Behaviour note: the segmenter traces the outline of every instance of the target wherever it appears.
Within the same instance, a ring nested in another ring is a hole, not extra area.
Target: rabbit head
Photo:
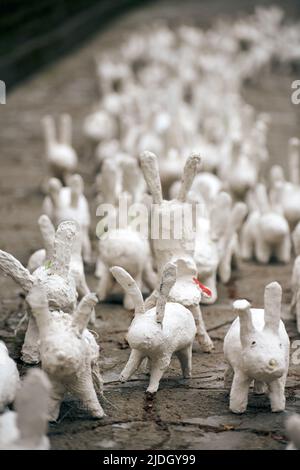
[[[88,338],[83,338],[84,332],[89,321],[92,310],[97,302],[97,297],[93,294],[88,294],[82,299],[73,315],[74,316],[58,311],[49,312],[49,305],[46,292],[44,288],[40,283],[34,284],[27,297],[27,301],[37,322],[40,336],[40,350],[42,367],[49,375],[62,378],[70,376],[74,374],[83,367],[87,357],[87,353],[89,346]]]
[[[157,157],[151,152],[146,151],[141,154],[140,158],[142,170],[149,190],[153,198],[153,204],[151,210],[151,236],[160,274],[164,266],[173,256],[181,257],[187,254],[193,255],[194,250],[196,221],[194,216],[193,207],[188,201],[188,193],[190,189],[201,162],[201,158],[198,154],[194,153],[190,155],[186,162],[179,191],[176,199],[169,201],[164,201],[162,195],[161,182],[159,174]],[[175,232],[179,228],[179,233]]]
[[[277,282],[273,282],[266,286],[264,298],[264,326],[262,330],[256,328],[253,321],[250,305],[247,300],[238,300],[234,302],[234,308],[239,315],[240,325],[240,339],[242,347],[242,353],[243,369],[248,376],[267,383],[282,376],[286,368],[284,345],[281,340],[279,334],[279,328],[282,292],[281,286]]]

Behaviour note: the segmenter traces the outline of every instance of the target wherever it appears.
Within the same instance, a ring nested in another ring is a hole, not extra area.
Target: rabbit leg
[[[271,406],[272,413],[273,412],[279,412],[284,411],[285,407],[286,400],[285,395],[285,389],[286,375],[278,379],[275,380],[269,384],[269,395]]]
[[[279,261],[283,263],[287,263],[290,261],[291,253],[291,243],[290,236],[289,233],[277,247],[276,246],[275,253],[278,260]]]
[[[243,260],[251,260],[253,256],[254,246],[254,242],[249,229],[247,226],[247,222],[243,228],[241,232],[241,248],[240,246],[241,252],[241,256]]]
[[[110,290],[111,292],[114,283],[114,279],[113,277],[106,266],[105,265],[105,270],[103,271],[98,283],[97,290],[97,294],[100,300],[105,300],[107,297]]]
[[[202,315],[202,313],[199,305],[195,306],[189,307],[194,317],[197,329],[197,335],[200,346],[204,352],[211,352],[214,347],[213,343],[208,334],[206,330],[206,329]]]
[[[147,357],[146,356],[142,362],[141,372],[146,375],[150,375],[151,366],[151,362],[149,358]]]
[[[93,382],[96,392],[100,394],[101,395],[103,395],[103,380],[100,369],[98,360],[97,360],[91,364],[92,376]]]
[[[50,378],[51,384],[51,390],[49,400],[49,421],[57,421],[58,417],[59,417],[60,407],[65,393],[65,389],[64,385],[54,379]]]
[[[162,377],[169,365],[171,360],[171,357],[164,357],[163,359],[153,360],[151,362],[151,369],[149,387],[148,385],[147,392],[150,393],[156,393],[159,387],[159,384]]]
[[[257,380],[255,380],[254,383],[254,388],[253,390],[255,395],[261,395],[265,393],[266,391],[266,387],[265,383]]]
[[[39,333],[35,318],[30,314],[29,317],[29,321],[24,341],[22,348],[22,361],[28,364],[36,364],[40,362],[40,355],[38,343],[39,341]]]
[[[245,412],[247,407],[248,402],[248,398],[249,388],[251,381],[245,374],[239,371],[235,371],[231,388],[230,397],[230,410],[234,413],[240,414]]]
[[[176,352],[176,354],[180,362],[181,367],[183,376],[185,378],[190,378],[192,375],[192,344],[185,348],[180,350]]]
[[[224,388],[227,389],[231,389],[232,384],[233,380],[234,374],[233,368],[228,364],[224,374]]]
[[[92,372],[90,368],[84,372],[81,376],[76,377],[77,380],[71,385],[70,390],[72,392],[78,397],[83,404],[87,411],[95,418],[102,418],[105,414],[98,400],[96,392],[94,386],[92,378]]]
[[[139,351],[135,349],[134,348],[131,352],[129,359],[126,365],[122,371],[120,375],[120,381],[122,382],[126,382],[133,374],[136,371],[140,365],[144,357],[144,354]]]
[[[263,264],[267,264],[269,261],[272,253],[270,245],[266,242],[264,241],[260,235],[258,235],[255,241],[255,256],[258,262],[262,263]]]

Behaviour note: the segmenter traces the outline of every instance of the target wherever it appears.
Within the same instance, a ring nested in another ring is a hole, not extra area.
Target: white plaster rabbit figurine
[[[244,200],[249,190],[253,189],[257,183],[258,175],[258,171],[256,163],[245,151],[242,145],[240,138],[234,138],[232,141],[232,147],[227,159],[224,159],[221,167],[219,176],[223,182],[227,185],[229,190],[236,199],[240,200]]]
[[[276,186],[273,190],[272,196],[269,200],[265,186],[261,184],[257,185],[255,194],[256,198],[256,210],[252,211],[244,224],[241,234],[241,254],[243,259],[249,260],[255,257],[258,262],[267,264],[274,255],[279,262],[288,263],[291,255],[291,241],[290,237],[289,226],[282,212],[281,199],[281,194],[282,186],[281,182],[277,182]]]
[[[183,305],[173,302],[168,302],[168,295],[176,280],[176,266],[172,263],[168,263],[163,271],[156,307],[146,310],[141,292],[133,278],[123,269],[116,266],[110,269],[113,275],[127,293],[132,296],[135,309],[135,315],[127,335],[127,340],[132,350],[128,361],[120,376],[122,382],[127,381],[139,367],[144,358],[148,358],[150,362],[150,380],[147,392],[154,394],[158,390],[160,381],[164,373],[169,366],[171,358],[174,353],[178,356],[184,377],[191,377],[192,365],[192,345],[196,332],[196,328],[192,313]]]
[[[42,284],[36,283],[31,288],[26,298],[38,327],[40,342],[40,349],[42,369],[48,374],[52,387],[49,408],[49,421],[56,421],[59,415],[60,405],[66,392],[70,392],[79,399],[94,418],[101,418],[105,415],[98,401],[96,390],[102,393],[102,381],[98,366],[99,348],[94,337],[87,327],[92,311],[98,300],[95,294],[91,293],[86,295],[81,301],[72,315],[59,310],[50,310],[46,291]]]
[[[47,215],[41,215],[38,222],[45,248],[38,250],[31,255],[26,268],[32,273],[38,268],[51,260],[54,249],[55,237],[55,228]],[[72,249],[70,265],[70,273],[74,278],[79,301],[86,294],[91,293],[86,281],[83,261],[81,253],[81,236],[78,224],[75,221],[76,226],[75,228],[76,232],[72,246]],[[95,324],[95,314],[93,314],[90,321]]]
[[[193,206],[188,201],[188,194],[196,174],[199,169],[201,162],[200,156],[195,153],[191,154],[187,160],[184,169],[182,179],[177,198],[170,201],[163,200],[157,158],[152,152],[144,151],[140,157],[142,170],[154,203],[151,213],[151,234],[155,235],[151,240],[158,273],[161,277],[166,263],[182,259],[180,265],[182,269],[178,269],[177,283],[183,285],[183,289],[175,286],[172,290],[173,301],[179,302],[179,297],[185,306],[191,309],[197,325],[199,342],[204,351],[208,352],[212,350],[213,344],[206,330],[199,304],[202,295],[193,282],[193,277],[197,277],[197,269],[194,260],[195,240]],[[152,230],[157,222],[163,225],[157,229],[157,234]],[[179,294],[179,290],[184,293],[183,297]],[[176,233],[177,228],[181,228],[180,232]],[[164,225],[165,220],[171,222]]]
[[[0,340],[0,412],[3,411],[6,405],[10,404],[14,401],[17,391],[19,384],[19,373],[16,365],[13,359],[9,357],[8,351],[6,346],[4,342]]]
[[[290,416],[289,417],[286,421],[286,433],[288,437],[290,440],[290,442],[287,447],[286,450],[300,450],[300,416],[296,414]]]
[[[233,303],[233,307],[238,316],[231,326],[224,339],[224,353],[228,366],[224,379],[226,387],[231,386],[230,399],[230,410],[235,413],[242,413],[246,411],[250,384],[254,381],[254,392],[263,393],[267,387],[273,413],[285,410],[285,386],[289,364],[289,348],[290,342],[284,324],[280,318],[282,291],[281,287],[276,281],[266,285],[264,296],[264,309],[252,309],[248,300],[238,300]]]
[[[78,159],[76,152],[72,146],[72,121],[71,116],[67,114],[60,115],[59,137],[57,137],[54,120],[52,116],[48,115],[43,118],[42,123],[44,132],[46,147],[46,155],[47,161],[52,171],[53,175],[61,179],[65,184],[70,175],[73,174],[77,167]]]
[[[195,245],[194,257],[197,267],[199,279],[211,290],[211,296],[202,298],[202,303],[211,304],[217,300],[217,276],[219,276],[221,282],[225,284],[229,282],[231,277],[233,263],[240,257],[240,251],[238,237],[238,232],[241,227],[247,211],[246,205],[242,202],[237,202],[233,205],[231,196],[225,192],[221,192],[216,196],[215,201],[212,205],[209,217],[201,215],[197,220],[197,235]]]
[[[6,274],[16,281],[27,295],[35,281],[41,282],[45,287],[48,297],[50,309],[59,310],[72,313],[77,305],[77,295],[74,277],[70,273],[70,265],[72,250],[72,246],[76,232],[76,223],[71,221],[67,221],[60,224],[55,235],[54,247],[51,256],[44,265],[38,268],[31,274],[18,260],[8,253],[0,250],[0,269]],[[35,320],[29,311],[29,321],[22,349],[22,361],[29,363],[38,363],[40,359],[38,343],[39,335]]]
[[[300,179],[299,156],[300,140],[296,137],[289,139],[288,150],[288,157],[289,179],[290,180],[286,181],[283,173],[283,169],[277,165],[272,167],[271,172],[271,195],[274,190],[276,191],[276,185],[277,181],[282,181],[281,202],[284,215],[290,226],[292,231],[300,220]]]
[[[84,185],[81,175],[75,174],[68,178],[68,186],[62,187],[61,182],[55,178],[50,178],[48,185],[48,195],[45,199],[43,205],[43,211],[52,221],[56,228],[62,221],[69,220],[73,220],[77,222],[80,228],[80,233],[82,248],[82,255],[85,262],[90,264],[92,255],[91,250],[91,244],[89,236],[90,220],[90,215],[88,202],[83,192],[84,190]]]
[[[16,411],[8,411],[0,416],[0,449],[5,450],[48,450],[50,447],[50,442],[46,435],[48,424],[48,414],[49,398],[51,386],[47,376],[42,370],[34,368],[28,371],[17,393],[14,407]]]

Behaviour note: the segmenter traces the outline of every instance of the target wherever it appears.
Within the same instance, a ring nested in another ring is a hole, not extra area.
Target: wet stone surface
[[[300,366],[291,362],[287,386],[287,409],[285,413],[271,414],[267,397],[250,395],[248,411],[242,416],[233,415],[228,408],[228,393],[223,387],[224,359],[222,349],[223,339],[234,317],[231,308],[232,299],[239,297],[246,298],[256,307],[262,307],[264,285],[275,279],[283,285],[283,316],[292,342],[300,338],[296,331],[295,321],[288,314],[288,305],[291,299],[290,282],[292,266],[270,265],[266,267],[242,263],[228,286],[219,286],[219,300],[215,305],[203,308],[205,320],[215,346],[213,354],[203,354],[195,342],[193,358],[193,379],[181,380],[179,365],[175,357],[163,379],[157,395],[151,399],[145,395],[148,378],[141,372],[125,384],[118,383],[118,376],[129,355],[129,349],[124,336],[133,315],[116,303],[99,305],[95,330],[99,338],[106,399],[103,403],[107,416],[101,421],[92,420],[72,397],[66,397],[58,423],[48,426],[52,449],[280,449],[285,447],[284,421],[289,412],[300,412]],[[40,189],[45,177],[40,119],[46,113],[58,114],[64,111],[70,112],[74,120],[74,143],[80,157],[80,172],[84,177],[94,225],[92,232],[94,248],[96,244],[94,227],[96,223],[93,185],[95,177],[95,165],[81,136],[80,126],[93,101],[97,99],[97,85],[94,74],[93,57],[100,49],[119,43],[123,35],[146,17],[156,18],[160,15],[177,20],[181,11],[179,4],[171,10],[172,2],[159,2],[163,9],[154,6],[131,14],[94,38],[89,44],[43,72],[8,95],[7,106],[0,108],[1,173],[0,248],[10,252],[25,264],[32,253],[42,245],[36,219],[40,214],[43,195]],[[282,72],[267,76],[261,76],[256,84],[245,88],[245,97],[259,110],[269,111],[273,117],[269,143],[272,162],[286,163],[283,158],[288,138],[299,132],[300,108],[290,104],[290,84],[294,77]],[[24,332],[23,328],[15,335],[15,330],[25,311],[24,296],[14,282],[0,274],[0,338],[5,340],[23,375],[28,367],[23,365],[19,358]],[[205,26],[209,24],[220,2],[202,2],[206,5],[200,23]],[[232,2],[228,14],[244,6],[249,10],[250,2]],[[95,287],[96,281],[91,272],[88,276],[89,287]],[[198,2],[189,2],[195,9]],[[288,9],[294,2],[286,2]]]

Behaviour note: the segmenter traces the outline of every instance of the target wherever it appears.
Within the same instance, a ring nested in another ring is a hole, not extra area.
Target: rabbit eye
[[[282,348],[282,343],[279,344],[280,348]]]
[[[253,346],[256,345],[256,341],[252,341],[251,345]]]

